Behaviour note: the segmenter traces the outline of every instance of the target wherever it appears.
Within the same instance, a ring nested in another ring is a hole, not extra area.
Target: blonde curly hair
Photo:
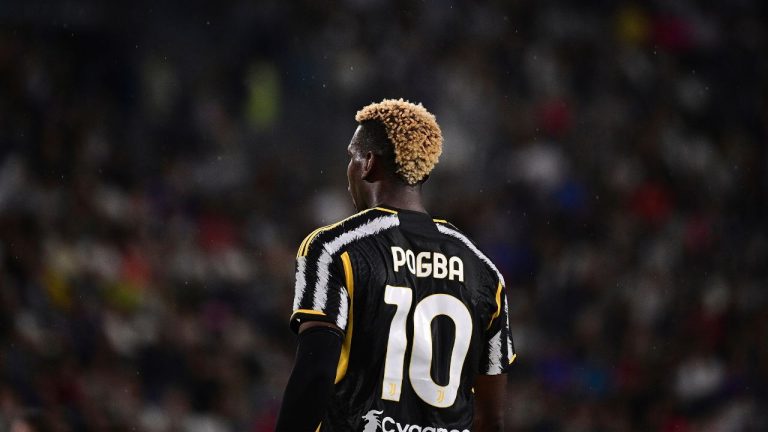
[[[373,103],[364,107],[356,113],[355,120],[361,124],[366,121],[373,120],[380,122],[384,126],[388,138],[394,148],[396,172],[408,185],[414,185],[424,180],[438,162],[442,149],[442,134],[434,116],[420,104],[414,104],[402,99],[397,100],[391,99],[385,99],[378,103]]]

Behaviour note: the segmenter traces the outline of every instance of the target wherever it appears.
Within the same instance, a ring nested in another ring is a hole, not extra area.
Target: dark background
[[[30,0],[0,2],[0,430],[36,423],[39,431],[270,431],[292,361],[295,337],[288,331],[295,251],[307,232],[351,213],[344,167],[356,109],[385,97],[421,102],[436,115],[445,136],[444,154],[426,189],[429,209],[469,233],[502,270],[509,285],[510,311],[518,358],[511,374],[506,414],[510,431],[743,431],[768,429],[768,230],[766,225],[768,90],[766,7],[760,0],[615,2],[607,1],[348,1],[108,2]]]

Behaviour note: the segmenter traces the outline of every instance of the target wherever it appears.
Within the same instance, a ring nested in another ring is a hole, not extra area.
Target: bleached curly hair
[[[397,100],[391,99],[385,99],[380,102],[367,105],[356,113],[355,120],[360,124],[371,120],[380,122],[384,127],[387,137],[394,148],[395,171],[407,184],[414,185],[424,180],[437,164],[442,151],[442,134],[434,116],[420,104],[414,104],[402,99]]]

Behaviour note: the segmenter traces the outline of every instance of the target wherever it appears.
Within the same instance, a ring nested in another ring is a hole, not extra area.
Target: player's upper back
[[[302,320],[321,320],[335,323],[342,330],[346,329],[347,309],[343,303],[348,301],[348,291],[338,287],[348,287],[347,276],[366,281],[366,288],[389,285],[419,287],[419,297],[440,293],[447,289],[463,298],[480,294],[495,297],[499,287],[504,285],[503,278],[491,261],[460,231],[445,220],[435,219],[423,213],[380,206],[363,211],[334,224],[316,229],[304,239],[297,254],[296,287],[291,325],[296,329]]]
[[[384,421],[461,430],[471,428],[473,403],[472,386],[476,374],[501,374],[514,357],[507,318],[503,279],[493,264],[464,234],[447,222],[421,213],[377,206],[337,223],[314,231],[301,244],[297,257],[296,288],[291,326],[295,331],[303,321],[325,321],[337,325],[346,334],[337,371],[335,396],[325,423],[332,430],[357,430],[362,419],[381,414]]]

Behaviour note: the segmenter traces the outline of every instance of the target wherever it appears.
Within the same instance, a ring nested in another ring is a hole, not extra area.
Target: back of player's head
[[[355,120],[363,126],[364,136],[361,143],[365,149],[384,156],[393,162],[394,171],[407,185],[415,185],[425,180],[437,163],[442,150],[442,134],[434,116],[420,104],[413,104],[402,99],[397,100],[385,99],[380,102],[368,105],[357,112]]]

